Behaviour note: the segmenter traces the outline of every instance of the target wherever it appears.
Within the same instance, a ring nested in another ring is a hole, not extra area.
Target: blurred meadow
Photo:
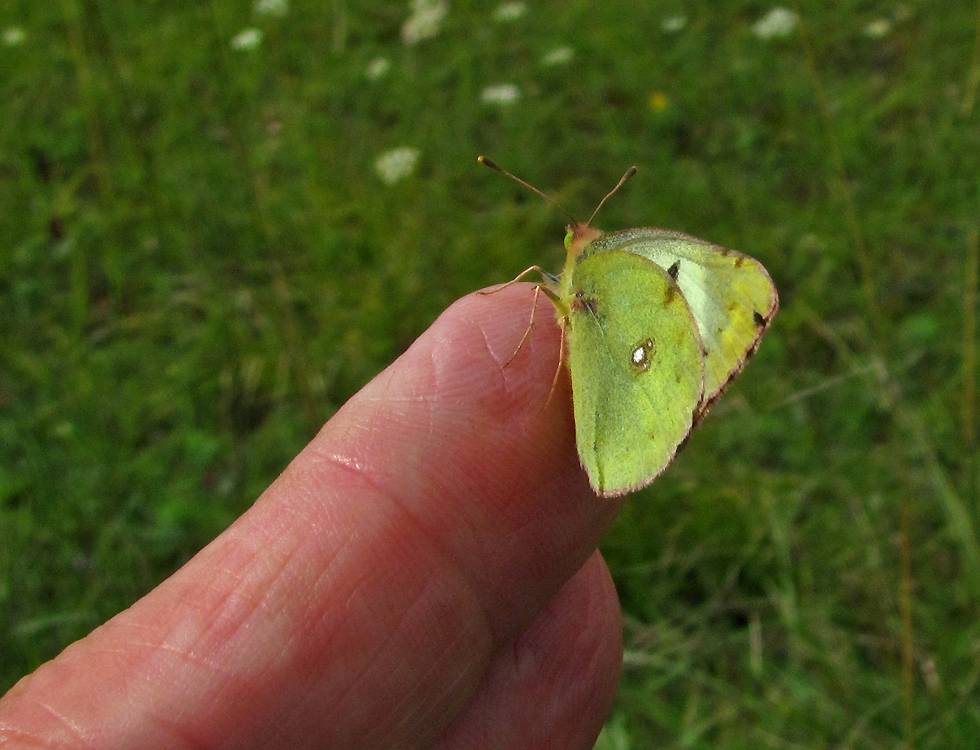
[[[481,152],[541,188],[583,219],[630,164],[641,170],[596,220],[603,230],[645,225],[677,229],[750,254],[766,264],[780,292],[781,308],[758,353],[663,477],[631,500],[603,546],[623,601],[627,652],[618,702],[597,745],[601,750],[660,748],[975,748],[980,740],[980,463],[977,458],[977,282],[980,251],[980,18],[976,1],[803,3],[784,9],[753,0],[477,3],[282,0],[131,3],[108,0],[1,0],[0,9],[0,691],[154,587],[241,514],[340,405],[411,343],[453,299],[537,264],[559,270],[564,218],[541,199],[475,163]]]

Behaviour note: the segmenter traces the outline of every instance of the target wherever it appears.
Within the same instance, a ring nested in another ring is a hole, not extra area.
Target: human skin
[[[591,748],[614,696],[622,655],[620,614],[614,588],[596,546],[620,505],[593,495],[576,456],[567,380],[563,372],[554,385],[560,339],[551,310],[541,305],[525,342],[533,291],[520,283],[488,295],[471,295],[455,303],[405,353],[350,400],[243,516],[158,588],[19,682],[0,702],[0,745],[6,748],[407,748]]]

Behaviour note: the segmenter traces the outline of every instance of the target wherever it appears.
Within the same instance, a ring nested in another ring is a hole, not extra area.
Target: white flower
[[[790,35],[797,26],[797,18],[794,12],[782,7],[777,7],[772,10],[753,25],[753,33],[758,37],[764,39],[783,37]]]
[[[568,63],[574,57],[574,50],[570,47],[565,46],[556,48],[545,54],[541,59],[542,64],[548,66],[556,66]]]
[[[261,43],[262,39],[262,33],[259,29],[253,28],[249,28],[242,31],[231,40],[231,48],[238,50],[248,50],[253,49]]]
[[[676,33],[682,30],[687,25],[687,17],[682,15],[676,15],[664,19],[661,24],[661,29],[667,33]]]
[[[875,39],[882,38],[888,35],[891,30],[891,22],[886,19],[877,19],[867,24],[864,30],[866,36]]]
[[[507,106],[516,102],[520,97],[520,90],[515,84],[500,84],[486,87],[481,91],[480,98],[483,103]]]
[[[403,42],[408,45],[413,45],[424,39],[430,38],[436,35],[448,10],[448,3],[444,0],[411,0],[412,16],[402,25],[401,34]]]
[[[2,38],[5,46],[16,46],[22,44],[26,38],[26,34],[22,28],[12,26],[4,30]]]
[[[505,22],[515,20],[526,14],[527,10],[526,4],[522,2],[505,2],[496,9],[493,16],[496,21]]]
[[[390,69],[391,65],[390,61],[386,58],[382,57],[378,57],[371,60],[368,64],[365,70],[365,75],[367,79],[373,81],[378,80],[387,74]]]
[[[254,7],[255,12],[259,14],[273,15],[282,17],[286,15],[288,11],[288,0],[256,0]]]
[[[53,431],[58,437],[64,438],[69,437],[75,433],[75,426],[73,422],[69,421],[62,421],[55,425]]]
[[[400,147],[388,151],[379,156],[375,161],[374,167],[381,180],[386,184],[393,184],[411,175],[414,171],[419,155],[419,150],[411,147]]]

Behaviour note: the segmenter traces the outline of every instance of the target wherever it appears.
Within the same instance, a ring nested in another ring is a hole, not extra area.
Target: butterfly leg
[[[541,285],[536,285],[535,288],[530,319],[523,336],[515,350],[503,365],[506,368],[515,358],[528,339],[533,328],[536,311],[540,294],[543,288]],[[514,283],[513,281],[507,283]]]
[[[541,273],[543,276],[547,274],[541,266],[533,265],[520,273],[515,278],[492,289],[488,290],[482,290],[475,292],[479,295],[484,296],[498,292],[524,279],[529,274],[535,272]]]
[[[556,389],[558,381],[564,361],[564,356],[566,341],[566,329],[567,319],[563,317],[560,320],[560,328],[561,332],[559,357],[548,398],[546,404],[550,402],[550,400]]]

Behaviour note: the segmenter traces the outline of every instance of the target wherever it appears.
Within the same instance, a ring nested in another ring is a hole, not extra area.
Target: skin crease
[[[533,286],[519,283],[489,295],[471,295],[455,303],[404,354],[349,401],[243,516],[162,585],[13,687],[0,702],[0,745],[6,748],[440,748],[591,748],[615,693],[622,652],[620,615],[616,595],[596,545],[619,509],[619,502],[595,498],[576,456],[567,379],[563,373],[549,397],[558,356],[559,329],[544,305],[517,356],[504,368],[528,326]]]

